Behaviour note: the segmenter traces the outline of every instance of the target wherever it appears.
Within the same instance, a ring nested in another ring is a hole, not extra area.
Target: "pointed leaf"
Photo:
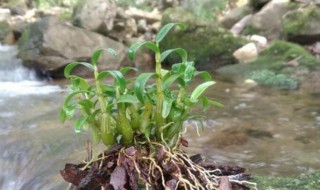
[[[168,87],[182,75],[180,74],[176,74],[172,75],[165,80],[164,80],[163,84],[163,88],[164,90],[168,88],[170,88]]]
[[[133,95],[125,94],[127,95],[122,95],[118,98],[117,103],[129,103],[134,104],[139,103],[139,101],[137,97]]]
[[[137,71],[139,70],[133,67],[122,67],[122,69],[121,67],[119,71],[124,75],[129,71],[131,70],[136,71]]]
[[[224,105],[216,101],[212,100],[210,100],[209,98],[208,103],[212,105],[220,108],[224,107]]]
[[[190,101],[193,102],[197,102],[198,99],[207,88],[212,85],[216,83],[213,81],[209,81],[204,83],[203,83],[196,87],[192,93],[190,97]]]
[[[184,75],[184,80],[187,85],[189,84],[194,75],[194,73],[196,70],[194,66],[188,65],[185,70]]]
[[[163,118],[167,118],[171,110],[172,104],[174,100],[171,98],[165,97],[164,99],[162,112],[162,116]]]
[[[106,53],[105,52],[110,54],[114,56],[117,56],[117,52],[113,49],[111,48],[107,48],[109,49],[101,49],[94,52],[91,57],[91,61],[92,65],[96,66],[98,62],[98,60],[102,53]]]
[[[151,77],[155,76],[155,73],[144,73],[140,75],[139,75],[136,80],[135,87],[135,93],[137,97],[141,103],[144,103],[145,99],[144,97],[145,91],[145,87],[147,83],[147,82]]]
[[[108,76],[109,75],[113,77],[119,86],[120,92],[123,93],[125,91],[126,87],[126,81],[124,77],[120,71],[109,71],[105,70],[107,71],[103,71],[98,74],[97,79],[97,80],[101,80]]]
[[[201,72],[196,71],[195,73],[195,77],[196,76],[200,75],[203,79],[203,80],[208,81],[212,80],[212,78],[209,72],[205,71],[199,71]]]
[[[177,26],[181,29],[184,30],[186,27],[186,25],[182,23],[171,23],[167,24],[161,28],[156,36],[156,43],[158,43],[162,41],[163,39],[167,34],[173,27]]]
[[[75,127],[74,125],[75,131],[75,133],[79,133],[83,130],[83,126],[84,126],[87,120],[87,117],[85,117],[77,119],[74,123]]]
[[[64,71],[64,75],[67,79],[68,78],[71,76],[72,69],[73,70],[76,66],[81,65],[93,71],[94,68],[93,67],[90,63],[82,62],[73,62],[69,64],[65,67]]]
[[[185,63],[187,60],[187,55],[188,57],[186,50],[181,48],[174,48],[176,49],[171,49],[166,51],[162,53],[161,54],[161,62],[163,62],[166,58],[168,56],[172,53],[176,53],[181,57],[182,63]]]
[[[133,60],[135,56],[135,55],[140,48],[144,46],[148,48],[154,52],[158,52],[160,51],[156,44],[155,43],[146,41],[147,42],[137,42],[132,45],[129,49],[128,51],[128,55],[131,61],[132,60]]]

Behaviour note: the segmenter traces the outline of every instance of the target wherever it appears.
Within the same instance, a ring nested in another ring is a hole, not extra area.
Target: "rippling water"
[[[296,175],[302,172],[307,173],[320,169],[320,105],[319,96],[313,95],[298,91],[283,91],[265,88],[249,86],[241,82],[235,83],[220,80],[207,94],[225,105],[224,109],[212,108],[206,112],[205,128],[200,137],[197,136],[195,128],[199,124],[192,121],[185,124],[190,128],[186,134],[190,147],[186,150],[190,153],[201,153],[209,159],[218,163],[235,164],[248,168],[251,173],[262,175]],[[59,82],[45,82],[37,81],[31,72],[22,68],[17,64],[15,68],[22,69],[25,74],[22,79],[0,79],[0,189],[11,190],[50,189],[55,190],[68,188],[66,184],[59,175],[59,170],[64,167],[64,163],[82,160],[85,156],[84,143],[89,137],[84,134],[75,134],[71,123],[63,124],[59,122],[58,115],[61,103],[66,93],[64,84]],[[6,47],[0,46],[0,68],[4,68],[3,64],[10,62],[20,62],[14,58],[16,53],[15,47]],[[7,70],[4,75],[12,71]]]

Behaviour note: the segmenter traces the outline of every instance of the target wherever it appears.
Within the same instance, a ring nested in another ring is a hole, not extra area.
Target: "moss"
[[[254,71],[248,75],[248,79],[249,78],[256,81],[259,84],[267,86],[275,87],[283,89],[291,89],[291,90],[299,88],[298,87],[298,82],[297,80],[286,76],[287,75],[281,74],[277,74],[274,72],[267,70],[262,70],[258,71]]]
[[[9,26],[8,22],[4,21],[0,21],[0,41],[4,40],[4,39],[8,34],[11,30],[10,28],[10,24]]]
[[[282,177],[255,177],[255,181],[256,181],[258,185],[258,189],[269,190],[291,190],[295,189],[304,190],[312,190],[319,189],[320,185],[320,172],[315,172],[317,173],[309,174],[304,174],[296,178]]]
[[[316,6],[309,6],[309,7],[292,11],[286,14],[283,24],[283,26],[284,34],[288,36],[295,34],[303,34],[305,30],[306,31],[310,30],[312,26],[309,24],[314,21],[317,22],[320,18],[320,12]]]
[[[165,24],[171,22],[182,22],[187,24],[187,29],[183,31],[174,31],[163,40],[160,45],[161,49],[165,50],[169,48],[173,48],[180,47],[186,49],[189,55],[189,59],[195,61],[198,68],[203,69],[208,69],[217,68],[223,65],[235,63],[235,61],[232,55],[233,52],[248,42],[246,39],[240,38],[234,36],[226,30],[218,26],[209,23],[205,23],[197,20],[193,15],[180,9],[169,9],[169,11],[166,11],[163,15],[162,23]],[[165,61],[169,64],[175,63],[180,60],[176,56],[172,56]]]
[[[247,25],[246,25],[244,29],[241,33],[244,35],[248,35],[259,34],[263,32],[263,31],[260,30],[256,28],[249,24]]]
[[[316,58],[302,47],[296,44],[288,42],[282,41],[274,41],[267,49],[260,53],[259,58],[255,61],[248,64],[239,64],[226,66],[219,69],[218,72],[223,75],[233,77],[247,77],[251,78],[255,80],[259,83],[264,85],[290,89],[294,89],[298,86],[297,82],[300,82],[303,78],[307,76],[308,72],[304,72],[302,77],[300,70],[303,68],[310,71],[313,70],[320,70],[320,59]],[[282,64],[294,59],[297,59],[300,65],[296,67],[290,67]]]
[[[72,12],[70,11],[67,11],[60,13],[58,16],[59,19],[65,21],[72,21]]]
[[[292,43],[278,40],[272,43],[269,48],[268,48],[260,54],[260,57],[268,57],[272,57],[282,62],[284,62],[289,61],[293,59],[297,59],[300,64],[300,66],[306,66],[309,70],[316,69],[314,68],[320,66],[320,59],[319,59],[315,57],[302,47],[299,45]],[[281,65],[283,66],[279,66],[279,70],[286,66]],[[260,62],[259,61],[260,58],[256,61]]]

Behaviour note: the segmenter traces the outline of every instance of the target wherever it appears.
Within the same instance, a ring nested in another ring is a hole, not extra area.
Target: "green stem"
[[[116,140],[111,127],[111,122],[112,118],[107,112],[107,106],[108,106],[103,95],[102,86],[100,82],[97,77],[98,77],[98,73],[99,74],[97,66],[94,66],[94,73],[96,88],[96,92],[98,97],[98,101],[100,106],[101,112],[101,121],[100,125],[101,137],[102,140],[105,145],[111,145],[115,144]]]
[[[163,103],[164,99],[163,88],[161,70],[161,56],[160,52],[156,52],[155,54],[156,66],[156,70],[157,80],[156,78],[157,94],[156,111],[155,115],[156,127],[156,134],[158,139],[161,139],[162,130],[161,128],[164,124],[164,119],[162,116]],[[159,43],[155,44],[159,47]]]

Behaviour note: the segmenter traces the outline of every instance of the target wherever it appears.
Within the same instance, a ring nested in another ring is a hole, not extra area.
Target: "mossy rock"
[[[4,41],[5,38],[11,31],[9,23],[5,21],[0,21],[0,42]]]
[[[295,178],[291,177],[261,177],[263,176],[258,177],[254,177],[254,179],[258,185],[258,189],[269,190],[291,190],[295,189],[304,190],[312,190],[319,189],[320,185],[320,172],[315,172],[317,173],[309,174],[302,174],[302,175]]]
[[[296,9],[287,13],[284,18],[283,23],[283,31],[288,40],[291,41],[303,44],[308,44],[313,43],[320,40],[320,10],[318,7],[314,6],[309,6],[305,8]]]
[[[302,80],[307,76],[309,72],[304,72],[304,74],[298,76],[299,71],[304,70],[311,71],[316,70],[320,70],[320,59],[316,58],[302,47],[300,45],[284,41],[274,41],[267,49],[261,52],[257,60],[248,64],[238,64],[226,66],[219,69],[218,68],[218,72],[223,75],[231,77],[250,78],[254,79],[259,83],[264,85],[292,89],[297,85],[294,81],[300,82]],[[299,65],[295,67],[288,66],[283,63],[296,59],[299,63]]]
[[[172,22],[181,22],[186,23],[187,29],[183,31],[173,31],[161,42],[160,47],[162,51],[171,48],[183,48],[187,51],[189,56],[189,60],[195,61],[197,68],[202,69],[214,69],[224,65],[231,64],[235,63],[236,60],[233,58],[232,54],[235,50],[239,48],[248,42],[247,40],[234,36],[226,30],[217,25],[199,21],[191,14],[181,9],[170,9],[164,12],[162,21],[162,25]],[[166,60],[166,63],[170,65],[180,61],[178,57],[172,56]]]

